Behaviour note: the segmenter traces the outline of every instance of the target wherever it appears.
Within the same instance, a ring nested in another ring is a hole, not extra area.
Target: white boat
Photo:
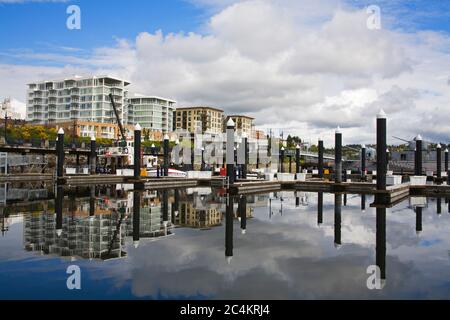
[[[186,177],[187,175],[187,173],[183,171],[178,170],[169,168],[169,177]],[[158,176],[157,171],[156,169],[147,169],[147,177],[156,177]]]

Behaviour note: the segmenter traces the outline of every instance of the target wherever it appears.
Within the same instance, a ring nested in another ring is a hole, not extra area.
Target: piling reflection
[[[227,198],[225,220],[225,256],[228,263],[230,263],[233,256],[233,227],[234,205],[234,201],[233,197],[229,195]]]
[[[377,208],[376,211],[376,264],[380,270],[380,275],[382,282],[383,287],[386,280],[386,208]]]
[[[317,215],[317,220],[318,226],[321,226],[323,223],[323,192],[319,192],[318,194],[318,198]]]
[[[334,243],[336,248],[338,249],[340,248],[342,244],[341,237],[341,220],[342,200],[342,195],[341,193],[337,193],[333,196],[335,197],[334,216]]]
[[[366,196],[367,195],[363,194],[361,196],[361,211],[364,212],[365,212],[366,208]]]

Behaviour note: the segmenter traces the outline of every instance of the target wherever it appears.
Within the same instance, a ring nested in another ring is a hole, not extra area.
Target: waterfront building
[[[128,93],[127,88],[130,83],[124,80],[117,78],[108,76],[90,77],[80,77],[76,76],[74,77],[58,80],[48,80],[36,82],[28,84],[26,108],[26,117],[27,121],[37,124],[50,124],[58,122],[64,122],[76,120],[103,123],[117,123],[114,113],[108,94],[112,94],[120,117],[123,121],[123,124],[134,124],[128,120],[127,105],[126,107]]]
[[[135,124],[139,123],[142,128],[150,130],[154,132],[161,132],[164,134],[174,130],[173,123],[173,115],[175,108],[176,101],[169,99],[153,96],[148,96],[134,95],[134,97],[130,96],[128,100],[129,104],[128,111],[129,121]]]
[[[223,118],[223,110],[215,108],[204,106],[200,106],[196,107],[192,107],[176,108],[174,120],[175,125],[174,129],[179,130],[186,130],[192,133],[199,132],[214,134],[222,134]]]
[[[248,137],[254,137],[254,126],[253,124],[254,118],[244,115],[228,115],[223,123],[224,133],[226,130],[226,124],[230,118],[232,119],[235,124],[235,126],[236,132],[238,136],[246,135]]]
[[[121,139],[121,135],[120,130],[118,124],[114,123],[105,123],[86,121],[78,120],[74,120],[65,122],[55,123],[56,130],[59,130],[59,128],[63,128],[67,136],[84,137],[90,137],[95,136],[96,138],[115,139]],[[125,135],[130,138],[133,136],[134,125],[124,125]]]

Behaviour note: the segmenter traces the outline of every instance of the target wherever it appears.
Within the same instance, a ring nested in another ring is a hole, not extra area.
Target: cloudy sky
[[[90,74],[109,74],[126,78],[133,83],[132,90],[136,92],[173,98],[182,106],[202,104],[222,108],[227,112],[248,114],[255,117],[257,126],[299,135],[314,142],[320,135],[330,144],[337,125],[343,127],[344,143],[374,143],[374,118],[379,109],[383,108],[389,116],[389,142],[398,143],[392,136],[411,138],[418,133],[433,141],[448,142],[450,115],[448,104],[450,100],[450,2],[435,0],[424,1],[372,0],[259,0],[243,1],[223,0],[117,1],[90,1],[0,0],[0,17],[3,26],[0,33],[0,98],[11,96],[19,107],[25,102],[26,83],[36,80]],[[67,6],[77,4],[81,10],[81,30],[70,30],[66,28]],[[381,29],[373,28],[373,11],[366,10],[373,4],[381,9]]]

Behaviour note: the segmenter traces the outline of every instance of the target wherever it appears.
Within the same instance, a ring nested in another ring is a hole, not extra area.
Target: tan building
[[[248,137],[252,137],[253,123],[254,118],[248,116],[242,115],[230,115],[226,117],[224,124],[224,129],[226,129],[226,124],[230,118],[234,121],[237,134],[241,136],[244,132]]]
[[[222,218],[222,214],[219,210],[215,209],[199,210],[195,208],[192,203],[186,202],[181,202],[179,209],[179,214],[176,218],[175,224],[180,226],[194,228],[205,229],[215,227],[221,225]]]
[[[190,107],[186,108],[177,108],[175,112],[174,124],[175,124],[174,130],[186,130],[190,132],[202,131],[207,133],[218,134],[222,133],[223,119],[223,110],[215,108],[209,107]]]
[[[71,121],[59,123],[55,124],[57,130],[62,127],[68,136],[72,136],[75,131],[75,137],[90,137],[94,135],[96,138],[117,139],[121,138],[120,134],[121,135],[119,127],[117,124],[109,123],[102,123],[96,122],[84,121],[74,120],[76,121]],[[132,138],[134,131],[134,126],[130,125],[125,125],[124,127],[125,133],[128,137]]]

